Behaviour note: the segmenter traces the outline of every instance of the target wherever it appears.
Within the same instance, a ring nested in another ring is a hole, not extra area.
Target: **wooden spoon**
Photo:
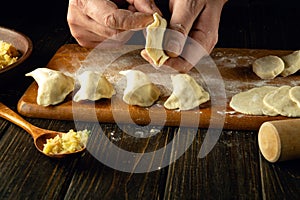
[[[54,131],[43,129],[35,126],[31,124],[24,119],[22,117],[0,102],[0,117],[1,117],[19,126],[29,133],[33,138],[34,140],[35,147],[42,153],[47,156],[55,158],[62,158],[68,155],[78,154],[79,153],[83,152],[86,148],[70,153],[56,154],[47,154],[43,152],[43,148],[45,143],[46,145],[46,140],[52,138],[53,138],[58,135],[61,136],[66,133]]]

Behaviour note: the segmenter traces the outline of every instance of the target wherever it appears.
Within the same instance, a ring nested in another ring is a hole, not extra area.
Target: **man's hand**
[[[71,33],[80,45],[86,47],[94,47],[105,40],[106,43],[110,43],[115,46],[122,45],[129,39],[132,34],[129,30],[138,30],[146,27],[153,22],[153,18],[152,14],[156,12],[160,12],[153,0],[117,0],[113,1],[103,0],[70,0],[69,3],[67,19]],[[117,5],[122,6],[127,6],[127,9],[119,9]],[[119,33],[126,31],[126,34],[121,34]]]
[[[203,56],[209,54],[217,43],[218,37],[218,30],[222,8],[227,0],[170,0],[169,4],[171,13],[171,17],[169,27],[165,34],[164,49],[171,58],[166,61],[165,65],[169,66],[181,72],[186,72],[193,68]],[[141,54],[146,60],[150,62],[148,55],[143,51]]]

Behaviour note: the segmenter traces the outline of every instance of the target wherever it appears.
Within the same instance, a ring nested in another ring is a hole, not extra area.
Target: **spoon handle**
[[[15,112],[8,107],[2,103],[0,101],[0,117],[1,117],[19,126],[32,135],[33,139],[34,138],[37,136],[34,134],[34,129],[36,129],[36,127],[28,122]]]

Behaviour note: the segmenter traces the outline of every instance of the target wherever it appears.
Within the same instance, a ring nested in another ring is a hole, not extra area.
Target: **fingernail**
[[[111,28],[116,27],[116,21],[113,15],[114,14],[110,14],[106,19],[106,25],[109,27],[113,27]]]
[[[168,41],[166,48],[167,48],[166,51],[168,51],[178,55],[180,55],[181,51],[181,46],[179,42],[175,40],[172,40]]]

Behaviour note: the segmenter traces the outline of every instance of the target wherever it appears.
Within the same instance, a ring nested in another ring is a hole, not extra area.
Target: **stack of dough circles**
[[[261,87],[253,88],[247,91],[239,93],[233,96],[230,102],[230,106],[236,111],[246,114],[255,115],[262,115],[264,114],[263,109],[264,108],[263,103],[263,99],[265,95],[269,92],[274,90],[278,88],[277,87],[271,86],[263,86]]]
[[[290,86],[284,85],[286,86],[282,86],[275,90],[267,94],[266,95],[263,100],[263,103],[268,107],[276,112],[281,115],[291,117],[296,117],[300,116],[300,106],[299,108],[296,102],[295,102],[290,98],[289,91],[292,87]]]
[[[273,79],[277,76],[283,72],[285,66],[283,61],[280,57],[271,55],[269,55],[255,60],[252,66],[253,68],[253,72],[262,79]]]
[[[296,86],[292,87],[289,91],[289,95],[293,102],[294,101],[298,106],[299,108],[300,106],[300,86]]]
[[[273,116],[280,115],[288,117],[300,117],[300,86],[292,86],[284,85],[279,87],[271,86],[265,86],[253,88],[247,91],[241,92],[233,96],[230,102],[230,107],[236,111],[244,114],[255,115],[262,115]]]

